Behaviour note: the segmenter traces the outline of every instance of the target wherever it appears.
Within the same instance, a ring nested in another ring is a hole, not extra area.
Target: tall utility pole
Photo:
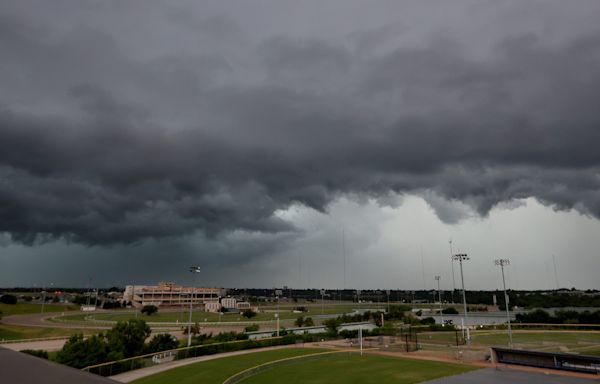
[[[187,346],[190,347],[191,345],[192,335],[191,331],[192,319],[192,307],[194,295],[194,287],[192,287],[192,291],[190,293],[190,305],[189,312],[188,331],[188,335]],[[189,268],[189,271],[193,273],[200,273],[201,270],[199,266],[193,266]]]
[[[454,303],[454,295],[456,288],[455,281],[455,277],[453,260],[452,239],[450,239],[449,242],[450,251],[451,261],[452,276],[453,288],[451,298],[451,302]]]
[[[343,290],[347,289],[346,288],[346,258],[345,239],[345,231],[343,227],[342,229],[342,244],[343,264]]]
[[[387,291],[386,289],[387,299],[387,311],[389,314],[390,310],[390,295],[391,291],[388,289]]]
[[[443,327],[444,324],[444,321],[442,309],[442,300],[441,295],[440,284],[441,276],[437,275],[436,274],[435,279],[437,282],[438,287],[439,303],[439,307],[441,319],[441,323]]]
[[[560,288],[556,264],[555,256],[553,253],[552,257],[553,261],[554,273],[556,288],[558,291]]]
[[[464,320],[464,324],[466,328],[466,338],[465,340],[468,345],[470,342],[470,336],[467,319],[468,320],[465,286],[464,285],[464,278],[463,271],[462,262],[470,259],[467,254],[459,254],[453,255],[453,260],[458,260],[460,265],[462,288],[464,316],[463,315]]]
[[[510,265],[509,259],[495,259],[495,265],[500,266],[502,273],[503,287],[505,299],[505,307],[506,311],[508,328],[509,342],[509,347],[513,348],[512,347],[513,342],[512,339],[511,322],[509,310],[509,298],[507,294],[505,281],[504,266]]]

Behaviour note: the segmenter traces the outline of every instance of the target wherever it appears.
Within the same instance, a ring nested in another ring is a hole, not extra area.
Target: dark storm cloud
[[[116,18],[110,8],[82,10],[74,2],[73,19],[63,25],[34,11],[31,15],[18,6],[0,13],[0,84],[0,229],[24,244],[46,239],[61,239],[88,244],[130,243],[149,238],[175,237],[201,231],[213,236],[238,230],[272,233],[295,229],[275,213],[297,202],[321,211],[340,195],[372,196],[384,201],[389,192],[422,194],[443,221],[453,223],[468,216],[467,205],[483,216],[497,204],[531,196],[558,209],[574,209],[600,218],[600,151],[600,114],[596,105],[600,97],[600,30],[592,23],[558,39],[550,39],[538,32],[507,32],[476,49],[452,33],[430,33],[414,43],[401,40],[412,30],[396,22],[374,28],[362,27],[329,36],[294,34],[257,23],[256,32],[233,15],[192,16],[191,11],[153,5],[144,10],[148,19],[132,21],[141,15],[125,6]]]

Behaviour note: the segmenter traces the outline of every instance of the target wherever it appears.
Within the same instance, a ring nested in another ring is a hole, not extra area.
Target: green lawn
[[[89,320],[93,316],[94,320],[105,321],[123,321],[137,317],[143,319],[148,322],[187,322],[189,317],[189,312],[187,308],[183,311],[161,311],[151,316],[145,315],[133,310],[126,312],[121,311],[106,313],[66,315],[57,319],[60,321],[74,321],[79,322]],[[222,315],[206,312],[194,311],[192,318],[194,322],[235,322],[240,321],[244,322],[265,321],[270,321],[275,319],[275,315],[276,307],[263,307],[270,312],[258,313],[255,317],[248,319],[237,313],[226,313]],[[302,313],[293,313],[290,308],[280,308],[279,318],[283,320],[295,319],[301,316],[312,317],[316,315],[320,315],[322,311],[320,307],[311,307],[310,312]],[[342,314],[350,312],[358,306],[344,305],[332,306],[325,306],[323,310],[323,314]],[[364,308],[370,308],[375,309],[377,305],[364,305]]]
[[[535,331],[524,331],[518,330],[513,332],[513,342],[515,347],[525,349],[550,352],[569,352],[594,355],[600,355],[600,332],[570,331],[547,331],[543,330]],[[500,331],[493,331],[485,330],[471,333],[473,347],[502,346],[508,346],[508,336],[506,330]],[[437,350],[436,345],[440,347],[450,345],[455,345],[455,336],[454,332],[425,332],[418,335],[418,339],[424,349],[431,350]]]
[[[257,352],[239,356],[222,358],[193,364],[173,369],[140,379],[132,382],[136,384],[196,384],[200,383],[205,384],[221,384],[225,379],[238,372],[246,369],[269,361],[307,354],[315,353],[325,351],[321,349],[305,348],[292,348],[261,352]]]
[[[586,332],[573,332],[549,331],[529,332],[513,331],[513,343],[520,344],[543,347],[545,346],[560,345],[571,347],[581,346],[587,344],[600,344],[600,333]],[[493,333],[488,332],[476,333],[472,335],[472,339],[473,343],[489,345],[502,345],[507,344],[508,337],[506,331]]]
[[[404,359],[395,357],[374,355],[361,355],[353,353],[354,354],[338,354],[325,357],[321,360],[313,361],[300,361],[271,368],[257,375],[244,380],[244,383],[252,384],[275,383],[297,384],[312,383],[317,384],[324,383],[371,383],[384,384],[388,383],[403,384],[416,383],[441,377],[463,373],[476,369],[472,366],[452,364],[419,360]]]
[[[28,303],[8,304],[0,303],[0,312],[2,312],[2,316],[5,316],[17,314],[22,314],[41,313],[41,304]],[[73,305],[51,304],[46,304],[44,307],[44,312],[64,312],[79,309],[79,306]]]
[[[0,322],[0,340],[15,340],[37,338],[57,337],[64,336],[69,336],[75,333],[83,332],[80,330],[72,329],[52,328],[30,327],[2,324]]]

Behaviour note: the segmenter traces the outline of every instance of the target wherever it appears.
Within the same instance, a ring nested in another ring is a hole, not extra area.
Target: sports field
[[[366,354],[362,357],[356,353],[351,354],[338,354],[326,357],[321,360],[315,361],[300,362],[292,364],[274,367],[248,379],[244,380],[244,383],[253,384],[280,383],[294,384],[311,383],[317,384],[334,383],[376,383],[380,384],[393,383],[401,384],[418,383],[423,381],[467,372],[476,369],[471,366],[451,364],[420,360],[415,360],[386,356]]]
[[[82,330],[78,329],[53,328],[37,327],[30,327],[14,325],[2,324],[0,322],[0,341],[7,340],[16,340],[40,338],[47,338],[54,337],[69,336],[73,334],[82,332]]]
[[[238,313],[225,313],[221,315],[214,313],[197,311],[193,311],[192,321],[196,322],[241,322],[274,321],[276,312],[281,320],[295,319],[301,316],[312,317],[316,324],[320,321],[316,317],[322,314],[329,315],[333,314],[338,315],[350,313],[355,309],[360,308],[366,308],[376,310],[385,307],[380,304],[354,305],[350,304],[340,304],[342,305],[328,303],[322,307],[318,305],[313,305],[309,308],[309,312],[299,313],[292,312],[293,307],[288,306],[279,308],[275,306],[265,306],[260,308],[260,312],[254,317],[249,320]],[[170,323],[183,322],[187,322],[189,318],[189,312],[187,307],[180,310],[173,309],[165,310],[159,310],[159,312],[150,316],[145,315],[136,310],[103,312],[99,312],[94,314],[75,314],[62,316],[55,319],[56,321],[67,322],[100,321],[122,321],[138,317],[148,322],[166,322]]]
[[[589,354],[596,355],[600,354],[600,332],[594,331],[563,331],[541,330],[517,330],[513,332],[513,345],[518,348],[552,352],[574,352],[582,354]],[[508,342],[507,330],[499,331],[493,331],[485,330],[471,333],[473,347],[482,346],[507,346]],[[453,345],[455,342],[455,334],[452,332],[428,332],[419,334],[419,341],[427,350],[429,345]]]
[[[216,383],[220,384],[226,379],[236,373],[251,367],[271,361],[290,357],[322,352],[322,349],[310,348],[289,348],[262,352],[251,353],[244,355],[217,359],[189,365],[163,372],[134,381],[135,384],[196,384],[200,383],[207,384]]]
[[[0,312],[2,312],[2,316],[6,316],[20,314],[24,314],[41,313],[42,305],[35,303],[28,303],[8,304],[0,303]],[[64,312],[79,309],[79,306],[75,305],[49,304],[44,304],[44,312]]]
[[[476,368],[471,366],[409,359],[369,354],[362,356],[356,353],[341,353],[307,360],[299,360],[274,366],[263,371],[259,374],[245,379],[245,383],[368,383],[417,383],[422,381],[470,371]],[[317,353],[323,350],[308,349],[289,349],[256,353],[207,361],[167,371],[135,381],[136,384],[167,384],[171,383],[184,384],[200,383],[209,384],[220,384],[226,379],[234,374],[261,364],[290,357]]]

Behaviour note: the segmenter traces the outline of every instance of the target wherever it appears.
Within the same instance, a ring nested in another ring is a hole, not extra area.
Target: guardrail
[[[178,360],[206,355],[210,355],[219,353],[273,346],[296,344],[296,337],[289,337],[282,336],[256,340],[241,340],[218,343],[206,344],[180,348],[143,355],[128,358],[94,365],[83,368],[82,370],[104,376],[112,376],[121,373],[133,370],[152,366],[174,360]]]

